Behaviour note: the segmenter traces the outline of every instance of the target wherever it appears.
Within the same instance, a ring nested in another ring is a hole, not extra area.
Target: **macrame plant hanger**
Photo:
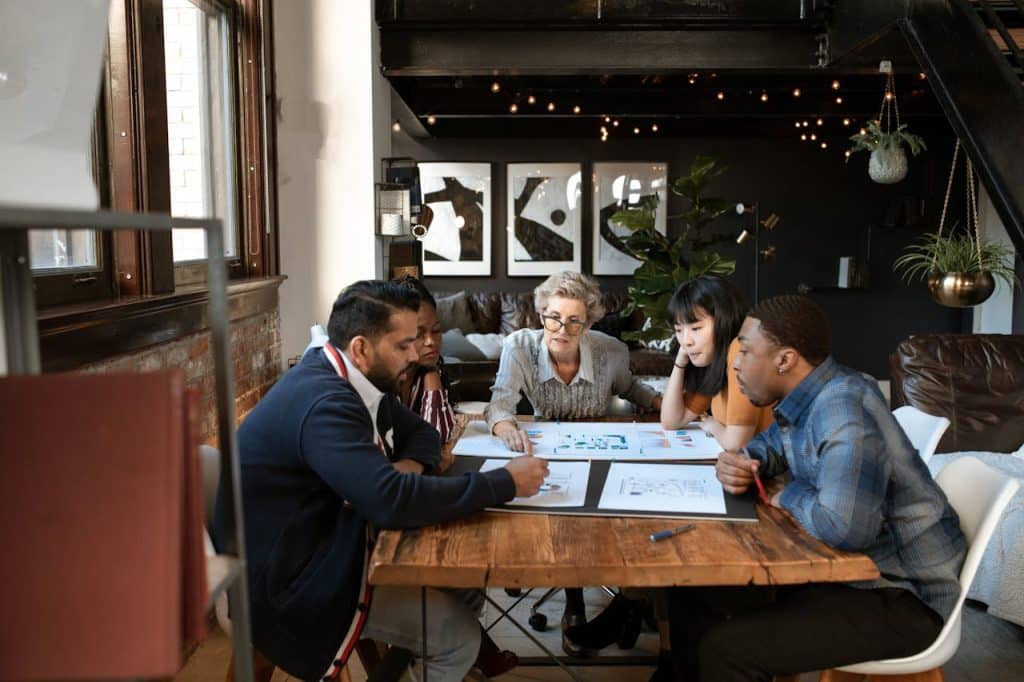
[[[966,193],[966,227],[969,234],[973,232],[975,251],[978,262],[978,273],[948,273],[939,271],[937,267],[938,253],[937,249],[932,255],[931,272],[928,278],[928,285],[933,297],[940,304],[956,307],[965,307],[979,304],[989,297],[994,289],[994,282],[989,274],[984,269],[973,164],[969,156],[965,152]],[[941,241],[952,190],[952,186],[960,150],[960,142],[958,138],[955,144],[938,230],[937,237]],[[973,279],[969,275],[974,274]]]

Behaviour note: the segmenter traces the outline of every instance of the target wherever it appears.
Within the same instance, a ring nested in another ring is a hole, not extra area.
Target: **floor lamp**
[[[762,257],[767,260],[775,256],[775,246],[770,246],[762,251],[760,247],[760,232],[762,227],[771,232],[781,219],[774,212],[762,221],[760,217],[759,203],[745,204],[741,202],[736,204],[735,208],[738,215],[753,214],[754,218],[753,232],[754,242],[754,291],[752,303],[757,303],[759,299],[759,264]],[[751,238],[751,230],[744,228],[735,240],[738,245],[743,245]]]

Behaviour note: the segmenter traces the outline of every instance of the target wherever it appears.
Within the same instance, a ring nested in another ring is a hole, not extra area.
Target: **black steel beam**
[[[740,30],[681,31],[677,30],[546,30],[526,31],[504,30],[431,30],[389,29],[381,32],[381,63],[385,76],[494,75],[562,75],[682,73],[703,69],[769,71],[782,69],[809,70],[816,68],[817,41],[812,31],[792,29],[772,31]]]
[[[950,124],[970,157],[1010,237],[1019,253],[1024,253],[1024,94],[1020,81],[990,38],[978,15],[963,0],[916,0],[911,5],[909,16],[898,23],[926,74],[935,96],[942,107]]]

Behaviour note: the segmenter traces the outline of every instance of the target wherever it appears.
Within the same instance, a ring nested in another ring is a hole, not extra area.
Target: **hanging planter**
[[[908,161],[905,153],[902,148],[891,149],[876,148],[871,153],[869,159],[868,172],[871,179],[877,183],[884,184],[891,184],[898,183],[906,177],[908,170]]]
[[[959,151],[959,141],[957,141],[938,230],[935,234],[926,235],[920,244],[909,246],[894,264],[894,270],[903,272],[904,279],[909,281],[915,278],[925,279],[933,299],[943,306],[962,308],[981,304],[993,294],[997,280],[1001,280],[1011,287],[1018,283],[1013,264],[1014,252],[1008,245],[981,239],[978,219],[973,167],[970,158],[966,159],[967,188],[967,232],[954,235],[955,225],[948,235],[942,235]]]
[[[849,138],[854,143],[846,157],[848,162],[852,153],[866,150],[871,152],[868,169],[870,179],[881,184],[892,184],[900,182],[906,177],[908,170],[908,160],[903,147],[906,146],[915,156],[927,147],[922,138],[907,131],[907,125],[900,123],[894,85],[894,78],[890,68],[887,74],[886,86],[878,119],[870,122],[856,134]]]

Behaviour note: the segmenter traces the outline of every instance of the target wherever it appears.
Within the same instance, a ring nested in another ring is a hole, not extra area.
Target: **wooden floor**
[[[944,668],[945,682],[1000,682],[1024,679],[1024,628],[988,615],[980,606],[969,604],[964,614],[963,635],[958,653]],[[218,682],[223,679],[230,655],[230,640],[217,628],[192,656],[186,666],[176,678],[176,682]],[[653,668],[645,665],[624,666],[579,666],[574,669],[586,680],[596,682],[647,682]],[[521,656],[538,656],[541,652],[518,630],[506,621],[501,621],[492,629],[492,634],[502,647],[514,649]],[[551,626],[543,633],[533,633],[547,646],[561,655],[560,633],[558,629],[563,603],[560,592],[540,610],[548,615]],[[564,681],[570,679],[556,667],[522,666],[499,678],[503,682],[514,682],[520,680]],[[601,653],[608,657],[655,655],[658,647],[657,636],[652,633],[643,633],[635,650],[621,651],[613,646]],[[588,589],[585,596],[589,615],[596,615],[608,598],[600,590]],[[538,591],[514,610],[515,617],[527,628],[528,606],[542,591]],[[365,682],[365,674],[356,661],[349,667],[354,682]],[[498,602],[507,605],[513,602],[502,590],[492,590],[490,594]],[[481,620],[488,625],[497,613],[488,605]],[[296,680],[278,670],[272,682],[283,682]],[[800,682],[811,682],[817,679],[816,674],[804,674]]]

